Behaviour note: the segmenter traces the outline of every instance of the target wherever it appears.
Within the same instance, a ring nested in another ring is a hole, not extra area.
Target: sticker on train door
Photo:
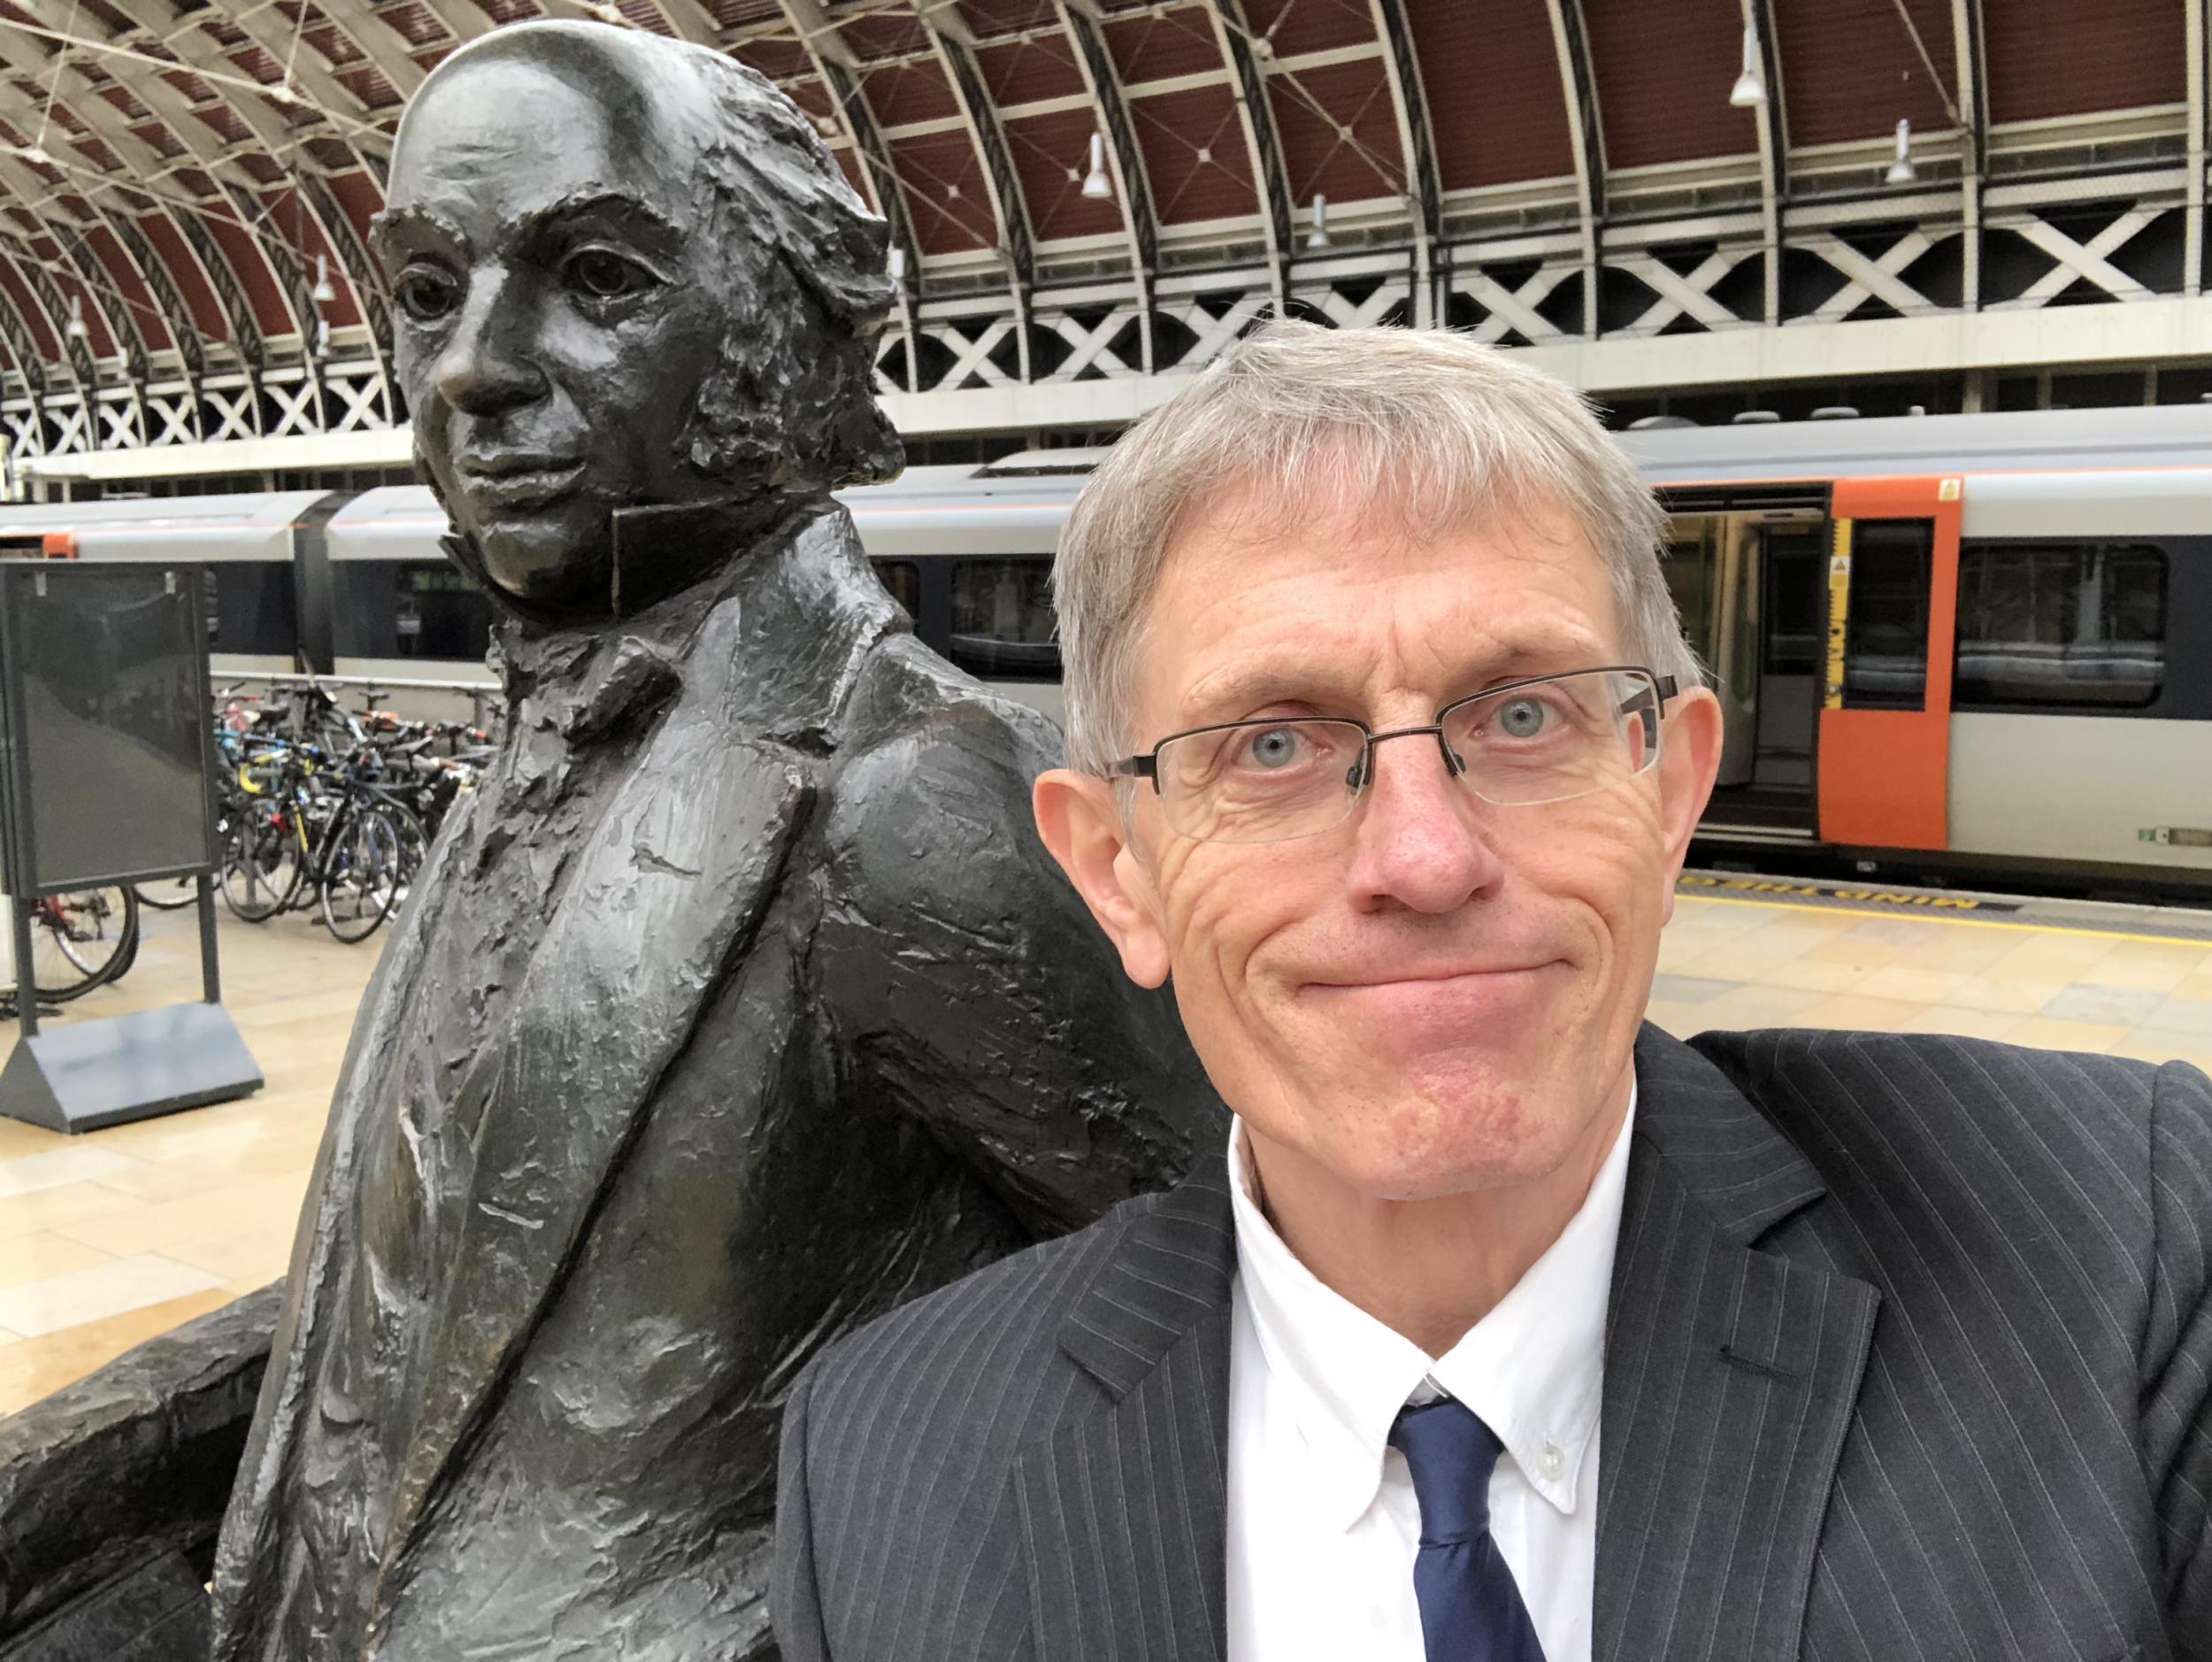
[[[1851,565],[1852,520],[1839,518],[1834,523],[1828,581],[1829,589],[1826,662],[1824,706],[1830,710],[1841,710],[1843,703]]]

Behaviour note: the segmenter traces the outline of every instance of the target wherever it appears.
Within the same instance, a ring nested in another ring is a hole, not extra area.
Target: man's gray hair
[[[1097,773],[1141,741],[1129,729],[1144,621],[1169,543],[1186,521],[1240,486],[1268,511],[1344,504],[1421,539],[1504,513],[1551,511],[1567,513],[1607,562],[1628,656],[1688,687],[1699,675],[1658,560],[1664,511],[1576,392],[1506,352],[1445,331],[1382,327],[1337,329],[1279,319],[1248,335],[1182,392],[1144,417],[1118,441],[1079,496],[1059,541],[1054,579],[1064,663],[1070,766]]]

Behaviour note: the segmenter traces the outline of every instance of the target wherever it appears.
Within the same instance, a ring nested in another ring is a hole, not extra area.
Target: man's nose
[[[1395,903],[1417,912],[1448,912],[1498,883],[1503,870],[1482,826],[1483,806],[1447,766],[1433,735],[1408,735],[1375,747],[1368,761],[1371,775],[1356,817],[1353,877],[1364,899]]]
[[[489,415],[534,400],[544,393],[547,384],[535,359],[536,315],[508,272],[482,273],[469,284],[458,317],[433,368],[433,383],[444,400],[455,409],[472,415]]]

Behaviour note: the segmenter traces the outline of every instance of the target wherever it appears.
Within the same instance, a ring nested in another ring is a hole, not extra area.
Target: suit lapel
[[[1236,1259],[1225,1162],[1214,1157],[1131,1224],[1111,1258],[1064,1321],[1060,1346],[1106,1390],[1107,1404],[1077,1414],[1017,1459],[1014,1480],[1030,1593],[1033,1651],[1039,1658],[1201,1662],[1226,1657],[1225,1475],[1231,1302]]]
[[[1603,1397],[1594,1654],[1598,1662],[1662,1662],[1671,1658],[1780,1659],[1798,1655],[1804,1606],[1829,1496],[1864,1368],[1879,1295],[1867,1283],[1754,1248],[1760,1237],[1824,1192],[1810,1166],[1724,1076],[1693,1051],[1647,1027],[1638,1044],[1639,1109],[1611,1297]]]

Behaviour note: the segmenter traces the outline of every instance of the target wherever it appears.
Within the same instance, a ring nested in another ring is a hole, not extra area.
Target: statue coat
[[[844,511],[818,499],[708,580],[616,625],[560,631],[502,626],[511,719],[497,758],[433,851],[358,1015],[296,1250],[283,1316],[216,1566],[216,1656],[225,1662],[506,1658],[519,1662],[695,1662],[773,1656],[765,1601],[780,1406],[798,1368],[828,1340],[906,1298],[1173,1178],[1226,1127],[1165,996],[1132,987],[1028,824],[1027,783],[1058,758],[1052,727],[921,649],[868,569]]]

